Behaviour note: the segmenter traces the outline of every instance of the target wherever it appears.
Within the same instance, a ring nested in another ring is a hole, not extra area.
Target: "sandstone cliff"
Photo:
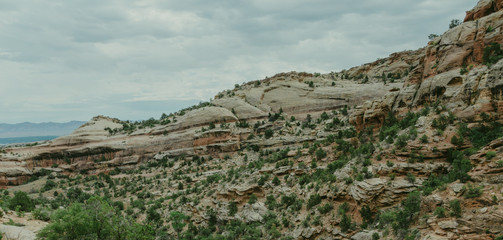
[[[237,220],[250,224],[269,221],[272,209],[286,221],[273,227],[282,235],[298,239],[370,239],[386,235],[398,238],[414,234],[421,239],[492,239],[502,233],[503,211],[501,207],[503,190],[503,143],[500,135],[503,109],[503,60],[488,62],[489,49],[497,44],[503,44],[503,0],[481,0],[474,9],[467,12],[464,22],[434,39],[424,48],[392,54],[387,58],[339,72],[320,74],[290,72],[251,82],[217,94],[213,101],[162,118],[133,123],[102,116],[95,117],[68,136],[58,138],[46,145],[10,148],[1,153],[0,186],[5,187],[22,184],[30,179],[47,174],[51,176],[68,176],[108,174],[131,184],[139,179],[156,179],[157,183],[147,186],[151,197],[176,210],[191,216],[191,221],[197,226],[207,226],[209,208],[218,214],[214,222],[221,223]],[[403,200],[418,190],[423,191],[420,208],[409,220],[416,232],[396,232],[396,219],[386,224],[385,214],[400,214],[405,204]],[[459,199],[463,205],[462,214],[437,214],[438,209],[454,209],[451,204]],[[132,199],[138,199],[139,188],[135,193],[116,194],[115,199],[133,205]],[[325,210],[308,205],[338,207],[344,210],[337,213],[316,215]],[[372,223],[367,222],[362,206],[367,206],[374,217]],[[347,220],[340,216],[349,216],[354,222],[347,230],[343,226]],[[183,191],[185,183],[196,189],[204,184],[204,190]],[[466,197],[474,188],[483,191],[475,197]],[[229,213],[232,203],[237,207],[236,214]],[[276,197],[279,203],[271,208],[271,203]],[[457,166],[456,159],[465,161]],[[441,175],[451,180],[439,180]],[[176,200],[182,194],[186,200]],[[456,154],[462,151],[466,158]],[[169,211],[163,207],[163,215]]]

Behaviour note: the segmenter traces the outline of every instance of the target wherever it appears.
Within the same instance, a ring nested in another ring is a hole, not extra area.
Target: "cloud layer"
[[[387,56],[392,52],[423,47],[427,42],[427,34],[441,33],[446,30],[451,19],[464,17],[464,12],[476,4],[476,0],[445,0],[441,1],[385,0],[338,1],[328,0],[281,0],[269,1],[261,0],[239,1],[218,0],[208,1],[158,1],[154,0],[132,1],[99,1],[95,0],[53,1],[32,0],[28,1],[0,1],[0,110],[0,122],[51,121],[87,120],[98,114],[133,120],[155,117],[210,98],[223,89],[232,88],[234,84],[262,78],[286,71],[330,72],[347,68]]]

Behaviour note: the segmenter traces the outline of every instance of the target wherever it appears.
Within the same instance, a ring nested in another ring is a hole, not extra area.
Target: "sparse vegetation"
[[[419,239],[418,226],[452,217],[461,218],[464,209],[467,215],[481,204],[491,210],[502,202],[498,190],[480,178],[480,169],[503,167],[498,151],[503,130],[498,114],[490,112],[468,117],[459,114],[447,95],[440,97],[447,91],[438,88],[409,98],[401,88],[387,83],[398,81],[408,89],[417,89],[416,85],[407,85],[423,74],[421,65],[405,54],[396,56],[409,65],[391,70],[382,66],[390,59],[378,59],[379,71],[358,68],[338,73],[306,75],[297,78],[280,75],[260,81],[234,85],[234,89],[217,94],[219,108],[227,108],[229,116],[196,122],[193,128],[178,122],[195,116],[192,110],[213,106],[206,102],[171,114],[163,114],[159,120],[153,118],[143,121],[114,121],[119,128],[105,128],[104,136],[109,140],[122,138],[116,149],[83,150],[77,154],[73,152],[52,153],[33,160],[34,172],[30,181],[37,189],[16,192],[0,191],[0,214],[22,218],[28,216],[50,223],[39,234],[39,239],[293,239],[292,231],[308,234],[315,230],[311,238],[327,236],[341,230],[340,237],[348,238],[365,229],[372,233],[372,239]],[[369,88],[382,85],[381,80],[385,81],[393,101],[359,105],[352,100],[330,99],[336,102],[307,109],[288,105],[284,112],[280,101],[270,99],[267,92],[283,87],[285,81],[295,81],[294,90],[314,94],[338,90],[351,82]],[[484,52],[484,62],[489,65],[500,59],[501,47],[491,43]],[[266,114],[249,118],[235,101],[245,101]],[[460,68],[463,79],[463,83],[485,69],[474,64]],[[142,135],[141,141],[153,141],[151,148],[138,147],[118,134]],[[492,108],[499,109],[493,96],[501,96],[500,89],[492,89],[481,96],[470,95],[475,99],[491,95]],[[445,82],[449,92],[460,83],[457,77]],[[12,149],[1,148],[7,158],[15,158]],[[252,98],[261,99],[261,104],[274,101],[270,106],[257,106]],[[245,91],[250,89],[261,93],[251,98]],[[459,25],[460,21],[451,21],[452,28]],[[439,37],[432,34],[430,40]],[[46,169],[37,166],[53,166]]]
[[[500,44],[496,43],[492,43],[490,44],[484,48],[483,57],[483,63],[486,65],[490,66],[498,61],[503,58],[503,48],[502,50]]]

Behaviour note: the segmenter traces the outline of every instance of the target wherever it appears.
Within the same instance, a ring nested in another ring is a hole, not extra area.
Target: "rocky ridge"
[[[452,139],[461,135],[457,124],[462,123],[473,129],[483,124],[501,123],[503,100],[503,61],[487,64],[483,53],[494,43],[503,44],[503,1],[481,0],[473,10],[467,12],[464,22],[431,41],[425,48],[392,54],[387,58],[337,73],[317,74],[291,72],[278,74],[265,80],[254,81],[220,93],[208,104],[167,116],[159,120],[132,123],[102,116],[95,117],[68,136],[61,137],[45,145],[5,149],[0,156],[0,186],[5,187],[22,184],[35,176],[65,176],[114,174],[114,178],[123,177],[124,172],[151,178],[155,174],[135,172],[141,164],[171,163],[170,176],[177,176],[183,171],[189,185],[228,175],[231,181],[210,185],[214,192],[205,192],[207,197],[199,199],[199,207],[180,203],[175,209],[191,216],[191,221],[204,225],[209,220],[204,208],[213,207],[218,214],[218,222],[237,220],[248,223],[267,222],[271,209],[266,196],[288,199],[293,194],[304,203],[299,210],[275,210],[294,226],[282,228],[280,234],[297,239],[369,239],[387,234],[381,222],[367,230],[358,226],[342,231],[341,215],[323,215],[318,218],[319,223],[312,223],[317,211],[307,206],[311,198],[320,197],[320,203],[338,206],[348,203],[344,213],[357,223],[364,223],[360,206],[367,205],[375,216],[381,211],[397,209],[408,194],[423,188],[433,174],[448,174],[453,168],[450,162],[453,150],[475,149],[469,158],[473,167],[469,172],[470,184],[482,187],[483,192],[475,198],[464,198],[471,187],[459,178],[422,197],[420,215],[414,219],[418,239],[491,239],[502,234],[503,209],[501,205],[503,186],[502,172],[503,146],[501,138],[492,139],[488,144],[477,148],[473,140],[467,139],[457,142]],[[362,149],[368,139],[379,138],[379,129],[386,125],[391,111],[399,119],[407,118],[408,111],[418,113],[427,108],[432,110],[417,117],[413,125],[399,130],[396,136],[411,134],[413,130],[427,141],[417,138],[405,140],[405,146],[390,138],[379,139],[369,154],[351,155],[345,149]],[[451,209],[450,204],[460,198],[465,210],[458,216],[433,214],[437,208]],[[164,177],[168,193],[150,190],[155,197],[173,196],[180,187]],[[190,172],[191,164],[202,158],[209,162],[200,164],[202,171]],[[328,170],[331,180],[308,181],[303,178],[314,178]],[[237,204],[238,211],[235,216],[228,212],[230,203]],[[235,180],[231,173],[237,169],[245,180]],[[343,166],[332,167],[345,157],[351,156]],[[447,122],[442,130],[436,127],[443,118]],[[399,232],[394,232],[393,238],[405,237]],[[338,135],[342,141],[327,141]],[[272,182],[274,177],[278,177],[279,185]],[[258,198],[257,202],[250,201],[252,195]],[[119,197],[127,205],[133,203]],[[196,198],[188,193],[187,198]]]

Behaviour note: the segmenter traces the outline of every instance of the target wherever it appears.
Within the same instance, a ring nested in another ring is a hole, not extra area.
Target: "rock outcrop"
[[[360,229],[354,224],[341,232],[342,214],[358,224],[364,223],[363,205],[376,215],[378,208],[396,215],[408,193],[432,187],[437,190],[431,195],[422,197],[419,216],[436,216],[426,219],[414,215],[408,219],[414,222],[422,239],[490,239],[502,232],[501,191],[503,167],[503,139],[494,138],[481,148],[473,148],[469,139],[456,139],[461,133],[455,124],[462,123],[469,128],[501,124],[503,117],[503,60],[487,62],[487,47],[503,43],[503,0],[481,0],[474,9],[468,12],[464,22],[431,41],[426,47],[417,50],[395,53],[386,58],[336,73],[314,74],[293,72],[281,73],[267,79],[251,82],[217,94],[214,100],[161,118],[137,122],[129,122],[102,116],[95,117],[72,133],[43,145],[5,148],[0,154],[0,188],[18,185],[40,175],[71,177],[80,174],[99,175],[103,173],[123,174],[115,180],[125,180],[128,174],[138,174],[134,181],[155,180],[155,191],[148,192],[170,208],[193,215],[194,224],[201,224],[211,218],[214,222],[240,221],[251,225],[269,220],[270,232],[280,227],[271,211],[281,211],[284,228],[281,233],[296,239],[370,239],[384,235],[379,226],[371,230]],[[391,114],[398,119],[405,118],[407,112],[423,111],[411,125],[395,127],[389,137],[376,134]],[[463,181],[471,181],[475,188],[456,179],[437,187],[436,176],[451,177],[448,172],[457,171],[473,163]],[[466,210],[458,214],[433,213],[438,209],[451,209],[452,200],[460,200]],[[453,151],[462,151],[470,157],[453,167]],[[135,192],[122,199],[129,202],[140,194],[146,194],[147,190],[135,187]],[[441,129],[433,125],[439,118],[451,120]],[[469,191],[483,190],[476,198],[464,197]],[[145,166],[151,166],[150,172],[140,172]],[[310,217],[325,211],[316,219]],[[337,213],[325,214],[338,208]]]

